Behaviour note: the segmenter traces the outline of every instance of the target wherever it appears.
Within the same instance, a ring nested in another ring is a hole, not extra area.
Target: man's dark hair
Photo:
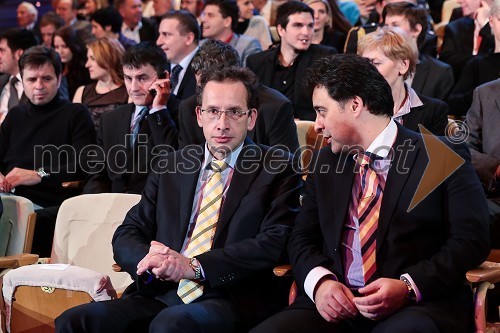
[[[49,64],[53,66],[56,76],[59,77],[62,71],[62,65],[60,57],[58,53],[53,49],[45,46],[39,45],[41,46],[35,46],[30,48],[23,53],[20,58],[19,63],[20,73],[22,77],[24,68],[38,68],[46,64]]]
[[[391,89],[388,83],[375,67],[371,64],[369,60],[358,55],[352,54],[340,54],[322,58],[315,61],[306,74],[306,85],[311,93],[315,87],[325,87],[330,97],[342,106],[349,100],[357,96],[361,98],[371,114],[385,116],[390,118],[393,114],[394,103]]]
[[[98,10],[89,17],[92,22],[92,20],[99,24],[104,30],[106,26],[111,26],[111,31],[114,33],[120,33],[123,20],[120,14],[115,8],[111,7],[106,7]]]
[[[202,98],[205,87],[208,82],[213,81],[221,83],[226,82],[240,82],[244,84],[247,92],[247,104],[249,108],[257,108],[258,104],[257,81],[257,77],[250,69],[243,67],[237,67],[233,66],[231,67],[223,67],[218,70],[212,70],[203,72],[201,78],[201,84],[197,88],[197,101],[198,105],[202,105]]]
[[[239,8],[235,0],[206,0],[203,8],[209,5],[213,5],[219,7],[219,10],[223,18],[231,17],[232,21],[231,26],[232,31],[235,31],[238,25],[239,13]]]
[[[198,44],[201,36],[201,32],[200,27],[196,18],[193,14],[185,10],[171,10],[162,16],[162,20],[169,19],[176,19],[179,23],[179,30],[180,34],[184,36],[191,32],[194,34],[194,41],[196,45]]]
[[[284,3],[278,7],[276,19],[276,26],[280,26],[285,30],[289,20],[289,16],[298,13],[310,13],[314,19],[314,10],[304,3],[296,0],[292,0]]]
[[[5,39],[9,48],[14,52],[20,49],[22,50],[26,50],[31,47],[39,44],[38,39],[33,32],[24,28],[12,28],[7,30],[0,34],[0,40]]]
[[[39,26],[42,27],[49,25],[53,25],[56,29],[56,30],[63,26],[64,26],[64,20],[58,15],[54,12],[53,11],[49,11],[42,16],[40,20]]]
[[[163,50],[150,42],[142,42],[132,46],[127,49],[122,60],[123,67],[138,69],[145,65],[150,65],[154,68],[156,72],[158,77],[162,77],[167,69],[167,63],[168,64],[166,56]]]
[[[386,16],[401,16],[405,17],[408,21],[411,29],[415,31],[418,23],[423,27],[417,39],[418,46],[422,45],[425,39],[428,29],[428,21],[427,10],[422,7],[409,2],[398,2],[396,3],[390,3],[385,6],[382,13],[383,21],[385,24]]]
[[[223,67],[228,67],[233,66],[240,67],[240,60],[237,51],[230,45],[218,40],[209,40],[201,46],[193,58],[191,63],[191,67],[195,74],[201,73],[207,70],[216,71]]]

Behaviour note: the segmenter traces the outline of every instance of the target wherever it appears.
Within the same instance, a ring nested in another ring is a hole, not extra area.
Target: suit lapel
[[[276,66],[275,63],[276,65],[277,56],[279,51],[279,47],[277,47],[271,50],[270,50],[263,60],[262,69],[263,67],[263,69],[260,76],[259,74],[259,79],[260,83],[267,86],[271,86]]]
[[[180,190],[179,197],[179,228],[177,233],[171,239],[176,242],[179,240],[184,241],[187,231],[192,211],[195,192],[197,183],[201,169],[204,151],[202,147],[198,146],[196,148],[190,149],[184,154],[179,154],[179,156],[183,156],[186,160],[184,165],[188,166],[195,165],[196,172],[183,172],[183,170],[179,170],[178,175],[179,186]],[[178,244],[179,250],[182,246],[182,243]]]
[[[387,177],[387,181],[384,190],[380,212],[377,233],[377,252],[382,245],[395,209],[401,193],[410,175],[416,158],[420,150],[417,144],[418,138],[415,136],[410,136],[408,130],[398,124],[398,133],[393,148],[393,153],[392,163]],[[416,147],[412,150],[408,149],[410,147]]]
[[[327,214],[324,215],[328,218],[332,216],[332,221],[326,221],[324,227],[327,235],[334,235],[333,244],[338,247],[341,240],[342,230],[346,220],[351,199],[351,195],[354,178],[354,160],[352,154],[341,154],[339,159],[329,163],[330,167],[324,179],[317,183],[325,189],[317,191],[317,193],[327,193],[333,191],[333,196],[323,195],[320,199],[324,201],[322,205],[327,207]],[[351,190],[346,191],[347,188]]]
[[[234,171],[230,185],[225,198],[217,225],[217,227],[213,242],[215,244],[219,236],[231,219],[240,204],[242,199],[247,193],[250,187],[262,166],[262,153],[261,149],[250,141],[251,140],[246,139],[242,150],[236,162]]]

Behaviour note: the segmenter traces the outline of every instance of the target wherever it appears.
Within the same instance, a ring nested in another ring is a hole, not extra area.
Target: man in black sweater
[[[62,65],[59,56],[55,51],[44,46],[36,46],[25,51],[18,61],[25,94],[30,102],[16,106],[10,110],[0,128],[0,191],[4,193],[13,193],[30,199],[37,207],[57,207],[66,199],[77,194],[74,190],[63,188],[62,182],[83,179],[84,175],[81,166],[87,160],[82,152],[86,146],[95,143],[95,134],[92,120],[86,107],[80,104],[74,104],[60,98],[58,92],[62,77],[61,73]],[[41,230],[46,241],[43,252],[33,252],[42,255],[50,255],[52,233],[37,223],[37,230],[35,234],[34,249],[38,246],[37,235]]]

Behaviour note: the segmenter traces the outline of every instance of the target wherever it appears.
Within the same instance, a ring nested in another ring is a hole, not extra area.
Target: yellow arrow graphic
[[[435,136],[423,126],[419,123],[419,128],[423,138],[425,147],[429,160],[419,184],[408,209],[408,213],[414,208],[461,166],[465,161],[463,158]]]

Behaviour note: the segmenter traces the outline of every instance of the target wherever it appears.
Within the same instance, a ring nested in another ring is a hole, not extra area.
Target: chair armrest
[[[84,185],[85,185],[85,181],[70,181],[66,182],[62,182],[62,184],[61,184],[63,188],[82,189],[83,189]]]
[[[489,282],[493,284],[500,282],[500,263],[486,261],[475,269],[470,270],[466,273],[466,277],[469,282],[474,283],[485,282]]]
[[[33,254],[25,253],[24,254],[14,255],[10,256],[0,257],[0,268],[2,269],[13,268],[17,268],[21,266],[31,265],[36,263],[39,257],[37,254]]]
[[[291,265],[287,264],[286,265],[282,265],[276,266],[273,270],[274,275],[280,277],[287,276],[291,276],[292,274],[292,269]]]

